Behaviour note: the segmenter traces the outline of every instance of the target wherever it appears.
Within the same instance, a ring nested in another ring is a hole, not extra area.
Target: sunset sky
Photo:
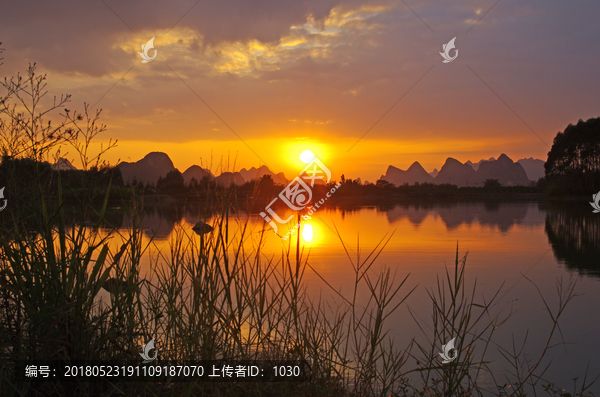
[[[118,139],[118,146],[107,154],[108,161],[137,161],[150,151],[166,151],[181,172],[194,163],[208,167],[218,174],[221,158],[228,169],[257,166],[264,164],[290,178],[304,167],[297,155],[310,148],[332,171],[336,180],[341,174],[374,182],[391,164],[404,169],[417,159],[429,171],[440,167],[447,157],[475,161],[505,153],[514,160],[525,157],[546,159],[554,136],[571,122],[600,116],[600,1],[480,1],[239,0],[124,1],[108,0],[43,2],[26,0],[6,2],[0,7],[0,40],[4,50],[0,77],[12,76],[36,61],[39,72],[47,73],[49,96],[71,93],[73,98],[69,108],[82,110],[84,101],[102,109],[101,121],[109,127],[100,140]],[[455,61],[445,64],[439,52],[454,36],[458,53]],[[142,64],[141,46],[154,36],[155,60]]]

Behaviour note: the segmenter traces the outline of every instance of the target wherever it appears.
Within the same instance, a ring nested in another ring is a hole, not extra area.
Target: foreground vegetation
[[[548,346],[554,343],[561,315],[574,294],[575,284],[558,284],[559,307],[547,307],[554,324],[548,332],[544,351],[539,359],[527,360],[522,349],[502,350],[513,367],[514,378],[492,390],[477,383],[489,369],[485,354],[492,347],[494,332],[508,320],[492,310],[497,294],[478,301],[475,286],[468,288],[465,272],[466,257],[459,258],[429,294],[432,304],[431,321],[422,325],[424,335],[402,347],[388,333],[387,319],[408,298],[407,276],[397,281],[389,268],[375,275],[371,268],[391,236],[382,241],[366,258],[349,256],[355,279],[354,294],[325,302],[306,295],[304,276],[311,268],[309,255],[288,244],[279,258],[264,258],[262,233],[251,235],[242,224],[240,234],[227,236],[232,227],[225,211],[212,220],[217,228],[210,235],[192,236],[182,229],[168,251],[159,253],[153,264],[153,278],[144,284],[140,276],[140,259],[149,246],[143,246],[140,230],[134,224],[128,235],[99,233],[98,229],[52,223],[48,215],[46,231],[36,233],[4,231],[1,239],[0,318],[0,388],[16,395],[125,395],[314,396],[404,396],[523,395],[537,388],[557,396],[565,394],[545,380],[540,364]],[[79,360],[136,360],[142,345],[154,337],[162,360],[255,359],[291,359],[308,361],[312,368],[312,381],[303,383],[90,383],[55,383],[17,382],[13,364],[17,360],[52,359],[70,363]],[[110,296],[110,302],[100,300],[100,290],[110,276],[125,281],[128,287]],[[438,355],[442,344],[456,337],[456,361],[443,365]],[[571,395],[582,395],[590,385],[584,382]],[[118,239],[120,248],[110,252],[110,239]],[[358,294],[368,293],[367,305],[358,303]],[[60,220],[61,210],[54,214]]]

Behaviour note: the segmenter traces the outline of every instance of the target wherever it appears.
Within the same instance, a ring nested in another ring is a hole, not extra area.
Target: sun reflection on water
[[[303,227],[302,236],[305,241],[306,242],[310,243],[312,240],[314,235],[312,226],[309,224],[305,224]]]

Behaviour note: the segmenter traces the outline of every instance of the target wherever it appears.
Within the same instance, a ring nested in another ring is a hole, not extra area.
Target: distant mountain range
[[[56,163],[50,167],[54,170],[76,170],[76,167],[73,166],[68,159],[64,158],[59,158]]]
[[[532,158],[521,159],[514,163],[506,154],[501,154],[498,159],[492,158],[474,163],[468,161],[464,164],[453,158],[448,158],[439,171],[435,169],[429,174],[417,160],[405,171],[390,164],[385,174],[380,179],[385,180],[397,186],[419,183],[433,183],[438,184],[447,183],[462,186],[483,186],[485,179],[496,179],[504,186],[527,185],[544,176],[544,161]],[[163,178],[170,172],[176,169],[168,155],[161,152],[151,152],[137,162],[122,162],[117,167],[121,170],[123,181],[127,184],[135,180],[144,183],[156,185],[159,178]],[[206,176],[220,184],[228,185],[232,183],[239,185],[252,180],[257,180],[266,175],[270,175],[276,184],[287,185],[288,180],[282,172],[276,174],[264,165],[258,168],[242,169],[238,172],[225,172],[216,176],[209,170],[193,164],[181,174],[186,185],[193,179],[199,182]],[[77,169],[66,159],[60,159],[53,165],[53,169],[68,170]]]
[[[161,152],[151,152],[142,159],[136,162],[123,162],[117,166],[121,171],[124,183],[131,183],[134,179],[143,183],[156,184],[159,178],[163,178],[170,172],[176,169],[168,155]],[[215,177],[210,170],[204,169],[197,165],[192,165],[182,173],[185,184],[189,184],[192,178],[199,182],[205,177],[215,180],[218,184],[228,185],[232,183],[239,185],[249,181],[259,179],[265,175],[270,175],[275,183],[286,185],[288,181],[282,172],[275,174],[267,167],[263,165],[257,169],[253,167],[248,170],[244,168],[237,172],[224,172]]]
[[[275,183],[284,185],[288,183],[288,181],[285,177],[285,175],[281,172],[275,175],[267,166],[263,165],[257,169],[253,167],[247,171],[244,167],[239,172],[245,181],[256,180],[260,179],[263,175],[270,175]]]
[[[176,169],[175,168],[171,160],[167,154],[160,152],[151,152],[142,159],[134,163],[126,162],[121,163],[116,167],[120,169],[124,183],[127,184],[134,180],[145,183],[156,184],[159,178],[164,178],[166,174]]]
[[[385,175],[382,175],[380,179],[385,180],[397,186],[418,183],[453,184],[459,186],[483,186],[484,181],[488,179],[496,179],[504,186],[528,185],[544,176],[544,161],[531,158],[518,160],[515,164],[506,154],[501,154],[497,160],[492,158],[474,163],[470,161],[463,163],[453,158],[448,158],[439,171],[435,168],[432,173],[427,173],[419,162],[415,162],[405,171],[393,166],[389,166]]]
[[[524,169],[527,174],[528,178],[533,181],[537,181],[541,178],[545,177],[545,171],[544,164],[545,166],[545,161],[539,159],[535,159],[531,158],[525,159],[521,159],[517,161]]]
[[[532,181],[536,181],[545,176],[545,172],[544,168],[545,160],[535,159],[531,157],[526,159],[521,159],[517,161],[524,169],[527,175],[528,179]],[[481,160],[477,163],[471,163],[471,161],[467,161],[465,164],[471,165],[476,172],[483,161],[493,161],[497,160],[493,157],[487,160]]]
[[[413,184],[416,182],[421,183],[434,183],[435,178],[426,172],[424,168],[416,161],[405,171],[391,165],[389,166],[385,175],[380,178],[396,185]]]
[[[215,177],[210,170],[204,169],[196,165],[192,165],[186,170],[182,174],[184,182],[187,186],[193,178],[198,182],[202,180],[205,176],[211,178],[209,179],[214,179]]]

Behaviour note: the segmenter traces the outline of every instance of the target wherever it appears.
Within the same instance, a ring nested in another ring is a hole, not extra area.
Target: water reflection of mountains
[[[577,272],[582,275],[600,277],[600,214],[594,214],[587,203],[552,203],[548,205],[543,205],[535,203],[477,203],[421,204],[394,205],[376,208],[385,213],[391,225],[403,219],[407,219],[417,227],[429,216],[439,217],[450,231],[462,225],[471,225],[476,223],[480,225],[498,229],[502,232],[508,232],[514,225],[527,226],[534,226],[545,222],[545,231],[554,254],[555,258],[569,269]]]
[[[382,205],[365,207],[338,207],[334,210],[341,211],[342,218],[351,213],[360,211],[366,208],[373,208],[385,214],[391,225],[405,219],[418,227],[429,216],[440,219],[449,231],[457,228],[462,225],[479,225],[496,229],[503,233],[510,231],[515,225],[522,227],[533,227],[545,224],[545,231],[556,259],[569,269],[577,271],[581,274],[600,277],[600,214],[593,214],[591,210],[584,205],[574,205],[570,203],[539,204],[534,202],[466,202],[464,203],[435,203]],[[193,225],[199,218],[199,208],[188,206],[178,208],[148,208],[141,213],[140,227],[146,236],[161,240],[168,238],[175,226],[183,220]],[[131,228],[132,218],[126,211],[116,209],[107,211],[104,227],[119,228]]]
[[[528,225],[526,218],[539,221],[543,218],[543,214],[536,203],[517,203],[477,202],[461,203],[409,204],[396,205],[391,208],[377,208],[385,213],[391,225],[403,219],[408,219],[413,225],[418,226],[429,216],[440,218],[448,230],[453,230],[462,225],[469,225],[478,224],[498,229],[502,232],[507,232],[515,225]]]
[[[147,207],[136,214],[136,219],[139,229],[143,232],[146,237],[158,240],[163,240],[168,238],[174,230],[175,226],[183,220],[193,225],[200,219],[208,219],[212,215],[196,206],[184,205],[186,206],[158,207]],[[105,221],[102,227],[108,229],[130,229],[133,224],[133,216],[131,211],[120,209],[109,209],[105,216]]]

